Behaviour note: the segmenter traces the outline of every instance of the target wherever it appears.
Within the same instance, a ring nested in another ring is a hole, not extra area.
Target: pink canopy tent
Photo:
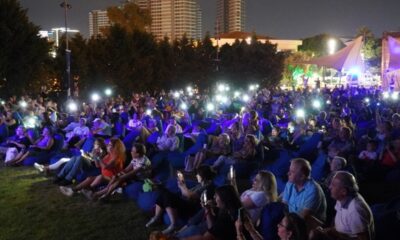
[[[364,71],[363,70],[363,63],[361,55],[361,51],[363,42],[362,36],[360,36],[349,44],[349,45],[343,48],[334,54],[333,55],[325,56],[309,60],[303,63],[308,64],[313,64],[324,67],[331,68],[335,69],[341,72],[353,71],[351,70],[356,69],[360,72]]]
[[[385,89],[394,88],[394,90],[399,91],[400,89],[400,33],[384,33],[384,37],[382,39],[382,87]]]

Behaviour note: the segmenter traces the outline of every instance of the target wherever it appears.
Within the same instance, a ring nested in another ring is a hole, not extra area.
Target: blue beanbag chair
[[[140,209],[141,209],[144,211],[148,212],[152,211],[155,205],[156,200],[159,194],[158,192],[140,192],[137,201],[137,203]]]

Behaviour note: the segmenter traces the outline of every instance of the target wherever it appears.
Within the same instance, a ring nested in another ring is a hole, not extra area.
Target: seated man
[[[326,217],[326,201],[325,196],[319,184],[314,181],[310,176],[311,170],[311,166],[307,160],[300,158],[292,159],[288,174],[288,182],[283,193],[283,202],[288,205],[289,212],[295,212],[301,216],[310,224],[316,223],[308,220],[316,220],[325,221]],[[312,226],[308,225],[311,229]]]
[[[336,207],[335,205],[336,212],[334,224],[334,227],[325,229],[319,228],[314,232],[314,239],[367,239],[369,240],[374,238],[374,222],[372,213],[368,205],[363,198],[358,192],[359,189],[356,180],[352,174],[344,171],[338,171],[333,178],[330,185],[331,196],[336,200]]]

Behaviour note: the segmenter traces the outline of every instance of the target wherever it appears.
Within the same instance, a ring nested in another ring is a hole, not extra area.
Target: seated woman
[[[233,240],[237,239],[235,228],[235,222],[238,218],[238,213],[242,206],[239,198],[233,186],[229,185],[225,185],[216,189],[214,197],[215,201],[215,208],[212,202],[214,201],[209,201],[205,204],[203,204],[204,211],[207,224],[207,231],[203,235],[199,235],[186,238],[187,239],[202,239],[207,240],[211,239],[226,240]]]
[[[71,188],[60,186],[60,191],[64,194],[68,196],[72,196],[76,192],[81,190],[87,198],[92,199],[92,194],[94,193],[90,190],[93,189],[101,184],[108,182],[116,175],[121,171],[122,171],[126,156],[125,151],[125,147],[120,139],[112,138],[107,146],[107,154],[104,158],[99,161],[95,161],[96,166],[101,168],[101,174],[93,177],[92,176],[88,177],[82,182],[76,186]]]
[[[176,127],[173,125],[168,125],[168,126],[165,132],[162,136],[157,138],[157,143],[156,141],[157,149],[157,150],[162,151],[174,151],[178,149],[179,145],[179,139],[176,135]]]
[[[255,157],[256,153],[257,140],[256,136],[249,134],[245,137],[243,148],[240,150],[233,153],[232,156],[220,156],[213,165],[212,168],[215,169],[225,164],[231,164],[229,165],[235,164],[239,162],[246,162],[250,161]]]
[[[218,157],[221,155],[227,156],[231,151],[230,138],[228,134],[224,133],[220,135],[219,135],[217,139],[213,142],[213,144],[209,150],[205,148],[200,151],[195,155],[193,167],[197,168],[201,165],[204,160],[210,158],[214,157]]]
[[[132,148],[131,152],[132,158],[131,163],[123,170],[113,177],[107,186],[103,189],[93,194],[94,199],[100,198],[105,198],[114,192],[114,190],[131,180],[136,181],[142,181],[150,176],[151,168],[151,163],[145,154],[146,154],[146,149],[144,145],[136,142]]]
[[[186,185],[182,174],[178,172],[178,178],[177,182],[182,196],[172,193],[166,189],[160,188],[160,193],[156,201],[156,205],[155,214],[146,225],[146,227],[149,227],[161,218],[164,210],[166,211],[170,219],[171,225],[162,232],[165,234],[170,233],[175,230],[177,217],[179,212],[179,215],[187,218],[192,216],[201,208],[200,201],[200,196],[205,190],[209,199],[213,196],[214,190],[213,178],[215,177],[215,174],[209,166],[200,166],[196,171],[196,176],[198,183],[195,187],[189,189]]]
[[[253,224],[256,224],[260,217],[261,212],[263,207],[268,203],[277,201],[277,190],[275,176],[271,172],[267,171],[259,171],[257,175],[254,178],[253,183],[251,188],[243,192],[240,197],[241,202],[243,206],[246,210]],[[227,178],[230,179],[231,183],[235,188],[237,190],[236,180],[234,175],[232,179],[229,173]]]
[[[6,154],[5,161],[6,164],[11,161],[11,162],[20,157],[24,154],[25,150],[31,143],[29,139],[26,135],[25,129],[24,126],[20,125],[16,130],[16,134],[8,139],[5,143],[0,146],[0,152],[4,154]]]
[[[9,161],[9,165],[16,165],[24,161],[27,157],[39,155],[39,154],[50,151],[54,143],[52,128],[48,126],[47,126],[43,128],[42,135],[40,138],[36,140],[34,144],[30,146],[26,152],[22,154],[23,155],[18,158],[14,159],[13,161]]]
[[[278,229],[277,234],[280,240],[308,240],[307,227],[305,221],[301,217],[295,213],[287,213],[283,218],[277,225]],[[253,224],[251,224],[251,221],[244,219],[243,221],[239,220],[235,222],[237,238],[239,240],[245,240],[245,236],[243,234],[243,227],[250,233],[251,239],[256,240],[261,240],[266,239],[255,229]],[[277,239],[276,237],[272,239]]]
[[[40,171],[38,172],[44,172],[48,173],[52,170],[56,170],[61,167],[65,163],[66,163],[57,175],[54,181],[54,183],[61,185],[67,185],[72,184],[72,181],[80,170],[86,171],[90,171],[91,169],[96,168],[95,161],[99,161],[101,159],[105,156],[107,152],[107,148],[103,138],[97,138],[94,143],[94,147],[91,153],[82,153],[82,155],[74,156],[70,158],[61,158],[60,160],[53,164],[46,166],[39,164],[35,163],[34,167]]]

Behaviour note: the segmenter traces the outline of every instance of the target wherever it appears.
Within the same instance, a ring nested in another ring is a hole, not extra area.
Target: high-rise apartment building
[[[103,30],[108,27],[112,25],[111,24],[107,15],[107,11],[105,10],[94,10],[90,12],[89,13],[89,31],[90,37],[95,37],[103,34]]]
[[[245,31],[245,20],[246,16],[245,11],[245,0],[217,0],[217,13],[215,29],[217,35],[225,33],[233,32],[237,32],[237,31],[241,32]]]
[[[202,13],[199,5],[196,0],[132,0],[141,7],[149,9],[152,19],[152,23],[149,30],[157,39],[162,39],[165,37],[172,39],[181,38],[185,33],[188,38],[199,39],[201,38],[202,24]]]

